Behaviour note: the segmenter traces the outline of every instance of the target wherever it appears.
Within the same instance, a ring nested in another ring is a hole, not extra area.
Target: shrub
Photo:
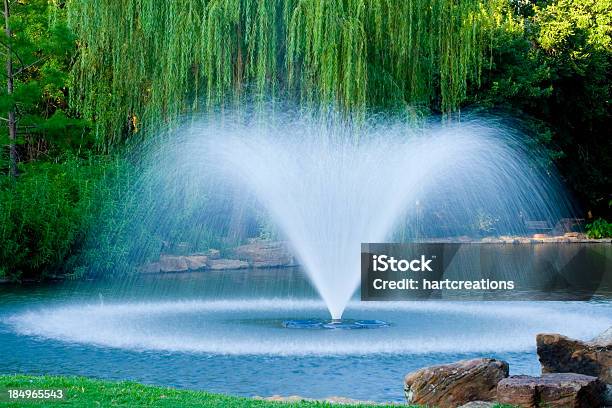
[[[590,238],[598,239],[605,238],[612,238],[612,223],[607,221],[602,218],[599,218],[590,223],[586,225],[587,235]]]
[[[69,156],[54,162],[40,162],[23,165],[21,176],[15,180],[5,176],[0,177],[0,274],[12,280],[37,279],[47,276],[53,272],[65,271],[72,266],[72,259],[85,239],[88,230],[102,207],[100,200],[109,194],[117,175],[114,159],[97,157],[83,159]]]

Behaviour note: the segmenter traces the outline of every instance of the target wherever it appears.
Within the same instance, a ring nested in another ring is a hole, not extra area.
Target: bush
[[[612,238],[612,223],[608,222],[601,218],[599,218],[590,223],[586,225],[587,235],[590,238],[598,239],[605,238]]]
[[[117,156],[95,155],[85,159],[66,154],[63,159],[50,162],[33,162],[20,166],[20,176],[15,179],[0,175],[0,276],[14,281],[37,280],[56,276],[79,277],[84,274],[107,275],[128,273],[141,264],[158,258],[164,245],[188,242],[193,244],[192,251],[205,250],[214,242],[219,249],[218,241],[205,227],[194,228],[193,223],[203,211],[199,196],[184,202],[180,200],[168,201],[158,196],[157,185],[143,184],[142,168],[131,162],[129,151],[124,150],[120,160]],[[161,223],[155,216],[164,213],[168,221]]]
[[[99,157],[84,159],[69,156],[55,162],[40,162],[23,165],[21,176],[14,180],[5,175],[0,178],[0,274],[12,280],[39,279],[57,272],[64,272],[72,268],[74,256],[85,239],[88,230],[102,207],[100,200],[111,195],[109,192],[117,175],[114,159]]]

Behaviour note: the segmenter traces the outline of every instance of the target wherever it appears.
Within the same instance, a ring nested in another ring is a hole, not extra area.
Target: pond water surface
[[[0,287],[0,373],[80,375],[112,380],[127,379],[147,383],[244,396],[297,395],[316,398],[339,396],[378,401],[403,401],[402,381],[405,374],[420,367],[474,357],[492,357],[508,360],[512,374],[539,374],[539,365],[535,351],[535,335],[540,332],[559,332],[575,338],[589,339],[612,325],[612,309],[608,301],[572,302],[482,302],[474,301],[366,302],[352,301],[343,316],[350,319],[381,319],[391,323],[389,327],[359,330],[329,330],[287,329],[281,324],[288,319],[328,318],[328,313],[299,268],[141,275],[123,279],[80,280],[46,285],[16,287],[5,285]]]

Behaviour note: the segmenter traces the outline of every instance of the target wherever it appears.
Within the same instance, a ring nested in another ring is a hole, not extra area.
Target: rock
[[[497,398],[499,402],[514,404],[523,407],[537,407],[536,383],[537,379],[535,377],[523,376],[512,376],[500,381],[497,386]]]
[[[537,352],[542,368],[542,373],[577,373],[597,377],[599,377],[604,383],[612,384],[612,331],[609,329],[591,342],[585,342],[557,334],[538,334],[536,338],[537,346]]]
[[[214,270],[231,270],[248,268],[249,264],[244,261],[232,259],[212,259],[214,260],[209,260],[207,265],[209,269]]]
[[[409,374],[405,377],[404,386],[405,395],[408,403],[432,406],[447,407],[456,407],[471,401],[493,401],[496,396],[497,383],[508,375],[509,368],[507,362],[488,358],[465,360],[450,364],[427,367]]]
[[[233,254],[236,258],[247,261],[251,266],[256,268],[261,267],[271,267],[288,266],[293,264],[294,260],[292,255],[288,250],[284,243],[281,242],[258,240],[245,245],[240,246],[234,249]]]
[[[189,270],[196,270],[203,269],[207,266],[208,258],[207,256],[201,255],[189,255],[191,256],[186,256],[184,257],[187,263]]]
[[[184,256],[162,255],[160,258],[159,263],[161,272],[183,272],[189,270],[188,264]]]
[[[473,401],[458,407],[461,408],[492,408],[497,406],[498,405],[496,402],[480,401]]]
[[[540,377],[522,376],[512,376],[501,380],[497,386],[497,399],[499,403],[514,405],[524,408],[536,408],[540,407],[553,408],[591,408],[600,407],[602,403],[601,396],[606,386],[596,377],[572,373],[551,373]]]

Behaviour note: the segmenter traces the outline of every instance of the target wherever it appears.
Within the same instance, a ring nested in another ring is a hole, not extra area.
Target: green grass
[[[199,391],[181,390],[165,387],[145,385],[134,382],[124,381],[119,382],[98,380],[81,377],[10,375],[0,375],[0,407],[22,408],[31,407],[165,407],[173,408],[184,407],[196,407],[200,408],[215,407],[233,408],[238,407],[273,408],[294,408],[325,407],[360,408],[375,407],[372,405],[345,405],[306,401],[294,403],[271,402],[240,397],[236,397]],[[64,399],[56,402],[44,401],[21,400],[9,402],[7,396],[7,389],[55,390],[64,389]],[[398,407],[398,405],[374,405],[377,407]],[[495,408],[513,408],[507,405],[499,405]],[[416,406],[400,405],[405,408],[419,408]]]
[[[288,403],[278,403],[209,393],[200,391],[182,390],[164,387],[144,385],[138,383],[125,381],[117,382],[96,380],[82,377],[39,376],[13,375],[1,375],[0,380],[0,407],[13,407],[17,408],[34,407],[130,407],[224,407],[231,408],[235,407],[278,408],[338,407],[337,404],[310,402]],[[7,389],[64,389],[66,397],[61,402],[37,401],[31,401],[7,402]],[[367,405],[341,405],[345,407],[367,407]]]

